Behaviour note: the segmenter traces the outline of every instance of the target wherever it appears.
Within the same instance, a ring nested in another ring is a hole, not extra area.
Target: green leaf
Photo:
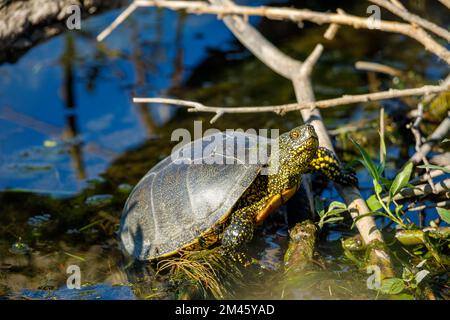
[[[409,162],[403,169],[400,173],[398,173],[392,184],[390,189],[389,192],[391,198],[397,194],[403,187],[407,185],[412,173],[413,167],[413,163]]]
[[[363,158],[363,163],[366,168],[367,168],[373,179],[379,180],[379,174],[377,168],[372,160],[366,150],[355,141],[352,138],[351,140],[353,143],[357,148],[361,154]]]
[[[399,278],[388,278],[390,279],[385,279],[383,280],[381,285],[380,290],[382,293],[395,295],[400,293],[401,292],[405,289],[405,285],[403,280]]]
[[[347,205],[344,203],[337,201],[333,201],[329,206],[328,211],[329,211],[336,209],[347,209]]]
[[[419,284],[430,272],[427,270],[422,270],[418,272],[417,272],[415,276],[416,285],[417,284]]]
[[[329,211],[324,215],[325,217],[332,216],[336,216],[341,214],[342,213],[347,211],[347,209],[335,209],[331,211]]]
[[[371,211],[376,211],[382,208],[382,206],[376,196],[377,195],[371,195],[366,201],[367,204]]]
[[[450,210],[443,208],[437,207],[436,209],[438,213],[442,220],[444,220],[446,223],[450,224]]]
[[[381,194],[382,190],[383,190],[382,186],[378,183],[378,181],[374,179],[373,182],[374,187],[376,194]]]
[[[330,223],[340,221],[344,219],[343,217],[330,217],[332,218],[325,219],[323,222],[323,224],[326,223]]]
[[[407,282],[408,282],[412,281],[415,277],[414,273],[408,268],[406,267],[404,267],[402,273],[402,279]]]
[[[445,167],[434,165],[421,165],[417,167],[419,168],[423,168],[427,169],[426,168],[434,170],[440,170],[446,173],[450,173],[450,169]]]
[[[397,203],[395,209],[395,213],[398,217],[400,213],[403,208],[403,205],[397,205]]]

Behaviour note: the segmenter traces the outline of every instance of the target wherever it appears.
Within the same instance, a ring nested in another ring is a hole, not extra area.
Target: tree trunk
[[[101,13],[105,11],[126,5],[130,1],[124,0],[0,0],[0,64],[6,62],[13,62],[35,45],[67,30],[66,21],[74,12],[66,9],[73,4],[79,6],[82,18]]]

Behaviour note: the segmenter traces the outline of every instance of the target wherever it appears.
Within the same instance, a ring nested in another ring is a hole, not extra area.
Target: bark
[[[285,265],[287,270],[299,272],[305,269],[311,262],[313,258],[315,246],[317,229],[313,222],[309,220],[307,220],[297,224],[289,230],[289,235],[290,241],[286,252],[284,258]]]
[[[67,10],[70,5],[78,5],[80,8],[81,17],[84,18],[126,5],[130,1],[124,0],[22,0],[0,0],[0,63],[9,62],[14,62],[35,45],[67,30],[66,21],[74,12]]]

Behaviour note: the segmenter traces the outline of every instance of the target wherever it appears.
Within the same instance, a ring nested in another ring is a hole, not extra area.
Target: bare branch
[[[422,161],[425,165],[429,165],[426,155],[424,155],[419,151],[421,151],[422,141],[422,135],[419,128],[421,121],[422,123],[423,115],[423,103],[419,103],[418,106],[417,111],[418,109],[418,114],[415,121],[411,124],[407,125],[407,129],[408,127],[412,132],[415,138],[415,149],[422,157]],[[427,180],[428,184],[429,183],[433,190],[435,190],[433,182],[431,176]],[[426,167],[426,176],[430,175],[430,169]]]
[[[132,2],[112,23],[97,36],[97,41],[101,42],[102,41],[113,31],[121,24],[137,9],[138,5],[134,2]]]
[[[424,103],[426,104],[430,102],[435,98],[437,94],[431,94],[424,97],[423,102]],[[449,87],[450,87],[450,74],[448,74],[446,78],[442,80],[441,86],[442,85]]]
[[[450,32],[429,21],[411,13],[403,7],[403,9],[397,6],[386,0],[368,0],[371,2],[383,7],[396,15],[400,17],[404,20],[414,25],[417,25],[432,32],[437,35],[450,42]]]
[[[330,25],[327,29],[324,35],[324,37],[325,39],[330,40],[334,39],[335,36],[339,28],[339,25],[332,23],[334,24],[330,24]]]
[[[428,179],[432,179],[440,176],[446,173],[444,172],[446,171],[435,169],[433,170],[432,170],[428,173],[427,171],[426,173],[415,178],[409,182],[410,184],[414,185],[428,181]],[[448,165],[443,167],[447,169],[448,170],[450,170],[450,165]]]
[[[330,40],[334,39],[335,36],[340,27],[340,25],[333,23],[327,28],[327,29],[324,35],[324,37],[325,39]],[[343,10],[338,8],[337,11],[338,14],[345,14],[345,12]]]
[[[260,6],[256,7],[232,5],[211,5],[207,3],[199,1],[193,1],[135,0],[130,6],[155,7],[162,7],[174,10],[185,10],[190,13],[203,14],[213,14],[223,17],[227,15],[240,16],[262,16],[270,19],[277,20],[283,19],[298,22],[309,21],[318,24],[335,24],[351,26],[357,29],[370,29],[372,27],[367,18],[347,14],[343,12],[335,13],[326,13],[307,10],[289,8]],[[437,42],[426,32],[422,29],[408,23],[404,23],[380,20],[378,26],[377,30],[388,32],[402,34],[414,39],[423,45],[425,49],[435,54],[445,61],[450,65],[450,52],[443,46]],[[242,20],[242,24],[234,21],[234,28],[241,28],[246,35],[253,30],[246,27],[246,22]],[[272,44],[265,40],[268,49],[274,52]],[[275,70],[273,67],[274,62],[268,62],[268,66]],[[263,53],[252,52],[259,57]],[[230,19],[226,24],[233,24]],[[283,60],[289,59],[292,63],[293,60],[285,57]],[[237,38],[241,35],[236,34]]]
[[[442,92],[448,90],[448,86],[432,86],[428,85],[419,88],[405,89],[400,90],[394,89],[373,93],[357,95],[346,95],[338,98],[316,101],[302,102],[271,106],[257,106],[229,107],[207,106],[198,102],[189,101],[176,99],[162,98],[157,97],[153,98],[135,97],[132,102],[139,103],[154,103],[175,105],[189,108],[189,112],[203,112],[220,113],[224,114],[229,113],[254,113],[267,112],[284,113],[299,110],[310,110],[316,108],[324,109],[344,105],[389,99],[415,95],[420,96],[432,93]],[[308,70],[321,51],[320,47],[316,47],[316,49],[310,57],[304,64]]]
[[[355,68],[359,70],[371,71],[381,73],[387,74],[393,76],[397,76],[401,75],[401,71],[395,68],[381,64],[372,62],[363,61],[359,61],[355,63]]]
[[[319,44],[317,44],[314,49],[304,62],[300,70],[303,76],[310,76],[311,72],[321,55],[323,51],[323,45]]]
[[[424,204],[414,205],[412,202],[409,207],[408,205],[407,211],[421,211],[428,208],[446,208],[450,207],[450,200],[445,200],[447,201],[442,201],[435,203],[427,205],[428,204]]]
[[[429,140],[420,146],[420,150],[413,155],[410,160],[414,163],[417,164],[430,152],[433,146],[442,139],[447,136],[447,134],[450,129],[450,111],[447,116],[435,130],[428,139]]]
[[[293,75],[296,75],[302,64],[301,62],[291,58],[277,48],[243,19],[239,16],[229,16],[222,17],[225,24],[233,33],[236,38],[247,47],[247,49],[251,52],[268,67],[280,75],[288,79],[292,79]],[[222,5],[228,7],[236,7],[233,2],[225,0],[212,1],[217,5]]]
[[[450,0],[437,0],[440,2],[445,6],[450,9]]]
[[[434,186],[435,191],[433,191],[433,187],[428,183],[420,185],[414,186],[414,188],[404,188],[397,194],[393,198],[393,200],[396,201],[408,198],[415,197],[422,197],[426,196],[430,194],[439,194],[450,191],[450,179],[445,179],[445,180],[435,183]],[[386,197],[381,200],[386,201],[389,199]]]

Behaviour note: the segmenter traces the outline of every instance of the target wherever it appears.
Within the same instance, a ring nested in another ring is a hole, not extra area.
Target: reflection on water
[[[231,38],[213,18],[188,19],[182,14],[159,10],[138,13],[104,44],[95,43],[93,37],[116,13],[84,21],[82,33],[66,33],[34,49],[14,65],[4,65],[0,67],[0,136],[1,146],[0,189],[13,188],[75,192],[86,186],[86,179],[94,178],[104,171],[111,160],[119,153],[142,142],[149,137],[155,137],[155,127],[168,121],[175,110],[164,107],[149,107],[145,105],[132,105],[131,98],[138,95],[165,95],[172,88],[178,86],[189,69],[200,62],[209,46],[226,48],[225,40]],[[19,173],[9,164],[33,166],[35,170],[23,176]],[[51,169],[53,177],[43,174],[39,167],[44,163]],[[184,44],[193,41],[192,49],[184,54]],[[216,33],[199,37],[206,28]],[[51,157],[54,148],[58,149],[58,157]],[[42,149],[40,157],[33,151],[37,148]]]
[[[204,120],[204,130],[209,128],[210,115],[189,113],[164,106],[135,105],[130,102],[134,96],[172,96],[200,101],[212,105],[269,104],[293,102],[295,97],[290,84],[272,73],[237,44],[222,23],[212,16],[192,16],[161,10],[139,10],[104,43],[95,43],[94,38],[118,13],[114,12],[84,21],[82,32],[63,34],[33,49],[13,65],[0,65],[0,189],[9,191],[0,193],[0,296],[30,299],[106,299],[171,298],[166,285],[159,283],[129,288],[130,272],[116,239],[120,213],[131,187],[158,161],[169,154],[174,143],[170,141],[171,132],[178,128],[193,129],[193,120]],[[374,298],[374,293],[367,291],[355,268],[344,259],[338,242],[332,241],[319,249],[326,261],[320,262],[302,278],[280,286],[283,253],[287,242],[285,213],[281,210],[259,229],[251,250],[260,262],[259,269],[253,273],[249,285],[236,296],[246,298]],[[352,64],[358,60],[386,61],[403,70],[413,70],[418,78],[439,79],[447,72],[441,63],[429,55],[418,57],[421,47],[409,42],[405,51],[405,38],[343,28],[338,34],[338,41],[325,44],[326,48],[314,75],[317,98],[329,98],[344,93],[368,92],[366,74],[355,72]],[[336,130],[336,143],[340,152],[349,148],[339,129],[350,122],[363,130],[355,132],[362,142],[377,139],[376,124],[377,108],[357,105],[324,112],[328,128]],[[304,58],[321,38],[325,27],[299,29],[294,25],[253,19],[269,37],[295,57]],[[225,116],[214,126],[218,128],[280,128],[282,132],[299,124],[299,114],[291,113],[283,117],[269,114]],[[84,290],[75,292],[65,289],[68,265],[80,265]],[[406,156],[411,145],[393,134],[393,152]],[[390,102],[388,112],[402,112],[403,101]],[[389,78],[378,78],[381,88],[393,86]],[[337,196],[331,189],[325,189],[324,196],[330,199]],[[359,173],[363,189],[371,182]],[[360,9],[355,1],[348,4],[348,11]],[[355,155],[351,151],[340,154],[347,161]],[[332,240],[339,231],[334,231],[324,235]],[[402,157],[392,154],[390,165]],[[352,45],[356,36],[362,43],[358,46]]]
[[[28,299],[63,300],[136,300],[132,290],[129,286],[112,286],[109,284],[97,284],[99,285],[85,286],[78,290],[74,290],[66,288],[62,288],[54,291],[36,290],[24,290],[17,295],[22,299]]]

